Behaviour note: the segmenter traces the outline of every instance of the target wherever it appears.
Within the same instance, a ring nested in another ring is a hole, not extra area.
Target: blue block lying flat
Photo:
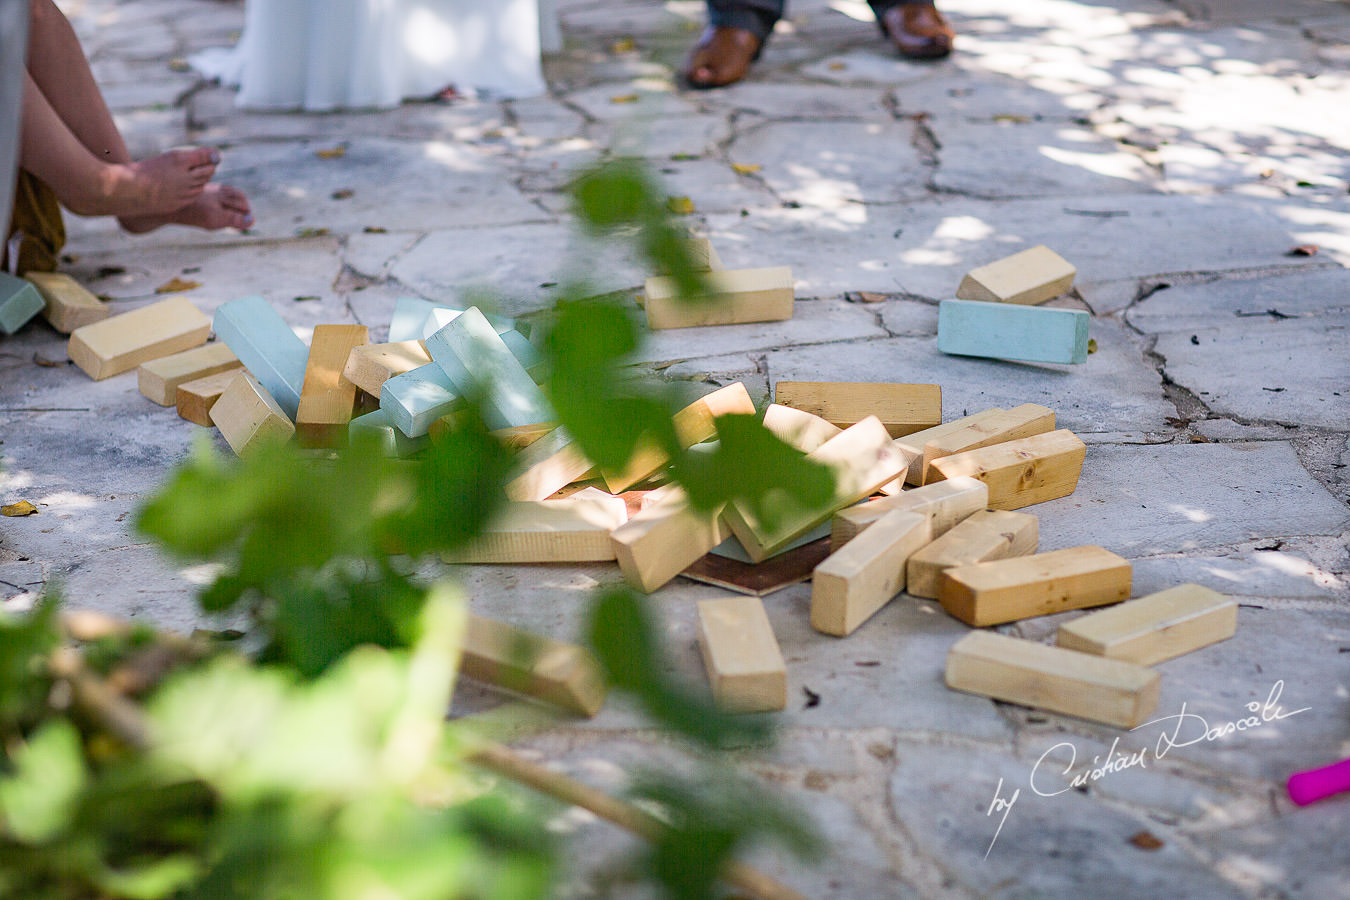
[[[944,300],[939,307],[938,350],[949,354],[1001,359],[1066,364],[1077,364],[1086,362],[1090,315],[1087,311],[1024,306],[982,301]]]
[[[257,295],[229,302],[218,308],[213,319],[213,330],[278,403],[293,422],[296,416],[310,350],[267,302]]]
[[[354,440],[358,433],[368,432],[374,434],[387,455],[401,458],[410,456],[424,449],[430,442],[429,436],[409,438],[395,425],[388,410],[380,409],[350,420],[348,435]]]
[[[524,367],[478,309],[470,308],[423,342],[434,362],[442,367],[461,394],[468,395],[481,385],[483,391],[482,412],[487,426],[494,430],[553,421],[553,413],[542,393]]]
[[[0,272],[0,333],[13,334],[44,309],[45,302],[41,294],[32,283],[24,279]]]
[[[408,438],[417,438],[428,434],[431,423],[462,405],[461,395],[443,369],[434,362],[387,379],[382,386],[380,400],[381,410],[387,413],[395,426]]]

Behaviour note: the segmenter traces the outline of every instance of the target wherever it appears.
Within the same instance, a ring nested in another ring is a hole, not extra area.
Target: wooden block
[[[502,341],[536,384],[540,384],[546,379],[547,368],[545,359],[523,334],[514,330],[507,330],[498,333]]]
[[[975,563],[1028,555],[1036,551],[1038,544],[1038,519],[1035,515],[1001,510],[980,510],[910,557],[907,570],[906,591],[913,596],[935,599],[939,596],[940,574],[947,569]]]
[[[1055,430],[1055,414],[1051,409],[1035,404],[1024,404],[1009,410],[1000,410],[938,437],[930,439],[924,444],[921,468],[927,478],[934,460],[968,451],[1049,432]]]
[[[941,423],[941,387],[935,384],[924,384],[779,381],[776,386],[775,400],[778,404],[811,413],[841,428],[847,428],[869,415],[877,415],[893,439],[935,426]]]
[[[542,393],[529,374],[478,309],[470,308],[426,340],[425,344],[433,360],[441,367],[462,397],[481,390],[481,411],[489,428],[494,429],[536,424],[553,420],[554,416]]]
[[[765,411],[763,425],[780,440],[796,448],[804,453],[811,453],[832,438],[840,434],[843,429],[826,421],[818,416],[790,407],[772,403]]]
[[[939,304],[938,349],[946,354],[1002,359],[1079,365],[1087,360],[1090,313],[1080,310],[1032,307],[964,300],[944,300]]]
[[[402,458],[410,457],[423,450],[431,443],[428,436],[410,438],[394,425],[392,418],[386,410],[378,409],[352,419],[348,427],[350,440],[355,441],[358,434],[370,434],[377,440],[387,456]]]
[[[294,426],[277,402],[250,372],[240,371],[211,408],[210,417],[237,455],[242,456],[252,448],[264,442],[289,440],[294,433]]]
[[[748,713],[782,710],[786,707],[786,668],[779,646],[760,599],[748,596],[735,596],[698,601],[699,645],[716,704],[727,712]]]
[[[565,429],[555,428],[548,434],[532,443],[517,455],[513,469],[504,487],[507,499],[519,501],[546,499],[563,487],[584,477],[593,466]]]
[[[419,338],[423,341],[457,318],[466,310],[461,308],[440,306],[432,309],[423,324]],[[515,319],[501,317],[484,313],[484,317],[499,335],[503,335],[515,329],[516,323]]]
[[[542,423],[531,425],[519,426],[490,432],[491,436],[500,442],[506,449],[521,450],[530,446],[557,428],[556,423]]]
[[[963,300],[1000,302],[1027,305],[1039,304],[1065,293],[1071,289],[1077,269],[1048,247],[1041,245],[1020,252],[972,270],[962,279],[955,296]]]
[[[645,281],[645,305],[648,326],[651,330],[785,320],[792,318],[794,297],[793,280],[789,266],[768,268],[712,271],[706,274],[711,293],[703,298],[678,298],[675,280],[669,276],[652,276]]]
[[[1130,597],[1132,570],[1128,561],[1100,547],[1082,546],[1045,553],[949,568],[940,575],[939,599],[944,609],[953,616],[975,627],[994,625],[1070,610],[1117,603]]]
[[[935,460],[927,473],[930,481],[966,476],[985,482],[989,490],[988,507],[995,509],[1016,509],[1069,495],[1076,489],[1085,456],[1085,444],[1069,430],[1059,430],[962,453]]]
[[[386,411],[395,425],[409,438],[425,436],[433,422],[457,409],[464,401],[442,368],[433,362],[388,379],[382,384],[380,396],[381,409]]]
[[[693,271],[707,272],[725,269],[724,265],[708,238],[690,237],[682,240]],[[658,275],[671,275],[669,271],[658,269]]]
[[[404,343],[421,340],[424,336],[423,331],[428,318],[435,309],[440,308],[437,304],[420,298],[406,297],[398,297],[391,315],[387,338],[388,343]]]
[[[588,487],[563,499],[535,501],[508,501],[471,545],[446,557],[446,562],[469,563],[549,563],[606,561],[615,559],[611,533],[628,520],[627,507],[623,500],[592,487]]]
[[[368,329],[361,325],[330,325],[315,325],[295,423],[298,441],[304,446],[331,446],[345,444],[346,429],[353,416],[357,387],[342,374],[353,349],[368,342]]]
[[[142,363],[205,344],[211,329],[211,321],[185,298],[174,297],[78,328],[69,337],[68,356],[95,381],[134,369]]]
[[[77,328],[108,318],[111,313],[110,307],[99,299],[68,275],[61,273],[29,272],[24,277],[38,289],[44,300],[43,316],[59,333],[68,334]]]
[[[504,623],[469,614],[460,663],[460,671],[468,677],[528,696],[587,717],[593,717],[603,708],[608,688],[600,666],[588,650],[519,629]]]
[[[1148,666],[1233,637],[1236,628],[1237,603],[1224,595],[1196,584],[1185,584],[1076,619],[1058,627],[1057,643],[1060,647]]]
[[[1095,656],[984,631],[967,633],[948,653],[945,676],[946,684],[952,689],[1125,728],[1133,728],[1149,720],[1160,700],[1160,676],[1156,671],[1130,663]]]
[[[353,348],[343,370],[343,376],[362,390],[375,397],[380,396],[382,386],[389,378],[408,372],[432,362],[431,358],[419,340],[408,340],[402,342],[379,344],[369,344]]]
[[[915,456],[904,478],[905,483],[916,485],[924,485],[923,449],[926,444],[983,419],[1002,411],[1000,407],[986,410],[896,439],[896,444]]]
[[[38,314],[44,310],[45,302],[41,293],[30,281],[0,271],[0,331],[8,335],[13,334]]]
[[[178,415],[184,419],[206,427],[211,427],[210,410],[225,390],[239,374],[239,368],[234,368],[178,385],[176,392],[176,404]]]
[[[757,564],[719,554],[716,548],[679,573],[685,578],[744,594],[761,597],[778,590],[810,579],[814,570],[829,554],[829,541],[825,538],[819,538]]]
[[[891,511],[902,510],[917,513],[928,519],[933,539],[937,539],[961,521],[987,507],[988,487],[976,480],[959,478],[906,491],[895,495],[871,500],[839,511],[832,520],[831,541],[833,550],[839,550],[856,537],[860,532]]]
[[[819,632],[839,636],[849,635],[882,608],[905,587],[906,563],[912,554],[930,541],[930,526],[926,517],[912,512],[897,510],[886,514],[844,547],[834,552],[817,567],[812,577],[811,626]]]
[[[734,501],[726,508],[726,520],[752,559],[759,562],[776,553],[795,538],[828,520],[835,511],[858,501],[905,470],[911,459],[893,443],[879,419],[869,416],[825,443],[809,455],[808,459],[828,466],[834,471],[836,483],[833,495],[824,504],[814,507],[804,505],[792,497],[785,498],[778,510],[778,520],[771,530],[742,499]]]
[[[649,593],[660,588],[724,540],[728,533],[720,518],[720,510],[704,511],[693,509],[682,489],[673,486],[663,490],[659,498],[644,507],[611,535],[616,559],[626,581],[639,590]]]
[[[251,296],[228,302],[217,309],[213,321],[213,327],[218,337],[228,345],[292,421],[297,413],[309,354],[308,348],[271,306],[260,296]]]
[[[147,398],[162,406],[170,406],[176,404],[178,386],[218,373],[239,369],[242,365],[233,352],[221,342],[216,342],[143,363],[137,369],[139,390]]]

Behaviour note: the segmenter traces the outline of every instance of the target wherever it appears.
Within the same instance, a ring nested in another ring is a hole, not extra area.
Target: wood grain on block
[[[587,717],[593,717],[602,709],[608,690],[601,668],[590,652],[582,647],[558,641],[493,620],[469,614],[460,663],[460,672],[470,678],[527,696]]]
[[[907,570],[906,591],[913,596],[935,599],[939,596],[940,576],[943,571],[959,566],[1027,555],[1035,552],[1038,545],[1038,519],[1034,515],[1002,510],[980,510],[910,557]]]
[[[294,433],[294,426],[277,402],[251,373],[240,370],[210,410],[210,418],[237,455],[243,456],[252,448],[265,442],[289,440]]]
[[[394,425],[392,418],[386,410],[378,409],[352,419],[348,426],[350,441],[356,441],[361,434],[370,435],[378,442],[385,455],[398,458],[406,458],[424,450],[430,443],[430,438],[426,436],[415,438],[409,438]]]
[[[530,446],[557,428],[556,423],[541,423],[532,425],[516,426],[490,432],[490,436],[497,440],[505,447],[512,450],[520,450]]]
[[[433,422],[460,407],[464,401],[442,368],[433,362],[390,378],[381,387],[380,408],[387,411],[395,425],[408,437],[420,437],[426,435]]]
[[[792,318],[794,297],[793,280],[789,266],[770,268],[710,271],[705,275],[711,294],[697,298],[679,298],[675,280],[668,276],[649,277],[645,283],[645,307],[648,325],[651,330],[785,320]]]
[[[217,309],[213,321],[214,331],[236,354],[248,370],[278,403],[289,419],[293,420],[297,412],[309,354],[308,348],[272,307],[260,296],[250,296],[226,303]]]
[[[94,380],[99,380],[131,370],[144,362],[183,351],[204,344],[211,330],[211,321],[186,298],[177,297],[168,299],[77,328],[70,336],[67,355]]]
[[[343,376],[368,394],[378,397],[385,381],[392,377],[408,372],[432,362],[431,358],[419,340],[410,340],[401,342],[378,344],[369,344],[353,348],[343,369]]]
[[[176,403],[178,386],[212,375],[241,368],[242,364],[231,350],[221,342],[214,342],[140,364],[137,370],[139,391],[147,398],[162,406],[170,406]]]
[[[766,409],[762,423],[775,437],[804,453],[811,453],[832,438],[841,433],[842,429],[815,415],[790,407],[772,403]]]
[[[541,391],[524,367],[477,308],[470,308],[424,341],[427,351],[449,378],[463,397],[481,391],[481,409],[484,419],[490,430],[553,421],[554,416]]]
[[[869,415],[879,418],[893,439],[938,425],[941,421],[941,387],[935,384],[779,381],[774,389],[777,404],[798,409],[820,417],[840,428],[847,428]]]
[[[513,469],[504,487],[507,498],[511,500],[544,500],[565,486],[579,480],[591,470],[592,464],[565,428],[555,428],[548,434],[532,443],[517,455]]]
[[[1041,245],[1020,252],[972,270],[964,277],[956,292],[956,297],[964,300],[1001,302],[1025,305],[1035,305],[1062,295],[1072,287],[1076,271],[1074,266],[1046,246]]]
[[[328,446],[345,442],[346,428],[352,418],[356,399],[357,386],[342,374],[353,349],[368,343],[368,328],[361,325],[317,325],[314,330],[296,420],[297,439],[305,446]]]
[[[611,534],[615,556],[625,580],[632,586],[647,593],[657,590],[710,551],[729,535],[718,510],[706,511],[693,508],[682,489],[672,486],[662,490],[659,498],[647,505]]]
[[[777,510],[777,521],[772,525],[760,519],[753,509],[741,499],[727,505],[725,518],[753,561],[759,562],[773,555],[801,535],[828,520],[834,512],[869,495],[881,485],[892,480],[908,466],[910,458],[895,445],[884,427],[876,417],[869,416],[825,443],[806,457],[812,461],[829,467],[835,476],[834,492],[824,503],[814,506],[805,504],[793,496],[787,496]]]
[[[927,478],[934,460],[968,451],[1049,432],[1055,430],[1055,413],[1046,407],[1035,404],[1024,404],[1012,409],[1002,410],[974,421],[961,428],[924,442],[921,467]]]
[[[1231,598],[1197,584],[1185,584],[1076,619],[1059,627],[1056,644],[1066,648],[1143,665],[1151,665],[1233,637],[1237,621],[1237,604]]]
[[[896,444],[914,456],[904,480],[907,484],[920,485],[924,484],[923,448],[929,441],[938,439],[1001,411],[996,407],[905,436],[896,439]]]
[[[829,554],[829,541],[825,538],[819,538],[757,564],[721,555],[715,550],[702,557],[680,573],[683,577],[736,592],[761,597],[781,589],[810,579],[814,570]]]
[[[29,281],[0,271],[0,332],[12,335],[45,309],[44,298],[35,285]]]
[[[211,428],[210,410],[225,390],[240,373],[237,367],[178,385],[176,392],[176,406],[178,414],[182,419]]]
[[[909,490],[890,496],[873,499],[839,511],[832,520],[831,535],[832,549],[841,549],[863,530],[891,511],[900,510],[918,513],[929,520],[933,539],[937,539],[961,521],[979,511],[986,509],[988,501],[988,487],[975,479],[956,478],[948,481]]]
[[[470,546],[445,556],[447,562],[470,563],[551,563],[605,561],[616,558],[610,534],[628,520],[627,507],[623,500],[592,487],[588,487],[563,499],[535,501],[507,501]]]
[[[44,301],[43,316],[59,333],[68,334],[82,326],[107,319],[111,313],[111,308],[68,275],[61,273],[29,272],[24,277],[37,288]]]
[[[813,575],[810,621],[813,628],[823,633],[839,636],[849,635],[882,608],[905,587],[906,565],[911,555],[930,541],[930,526],[926,517],[912,512],[897,510],[886,514],[844,547],[834,552],[817,567]]]
[[[749,596],[735,596],[698,601],[699,644],[716,704],[724,710],[739,713],[765,712],[785,709],[786,703],[786,668],[779,646],[760,599]]]
[[[1002,359],[1065,364],[1082,364],[1087,358],[1090,314],[1082,310],[1033,307],[960,300],[944,300],[939,305],[938,349],[946,354]]]
[[[1086,445],[1069,430],[1062,429],[962,453],[935,460],[929,470],[927,479],[934,481],[959,477],[971,477],[986,483],[989,491],[988,506],[994,509],[1016,509],[1072,494],[1076,488],[1085,457]]]
[[[953,616],[975,627],[994,625],[1071,610],[1117,603],[1129,598],[1133,569],[1128,561],[1100,547],[1082,546],[1020,557],[947,568],[940,576],[939,599],[944,609]]]
[[[1125,728],[1133,728],[1149,720],[1159,703],[1161,682],[1158,672],[1135,664],[1095,656],[984,631],[967,633],[948,653],[945,675],[946,684],[952,689]]]

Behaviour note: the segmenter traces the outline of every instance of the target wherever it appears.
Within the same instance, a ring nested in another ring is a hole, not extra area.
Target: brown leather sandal
[[[886,10],[877,22],[883,33],[903,56],[910,59],[937,59],[947,56],[951,51],[955,34],[945,18],[931,3],[903,3]]]
[[[758,59],[764,42],[752,32],[741,28],[709,26],[692,49],[682,75],[686,84],[691,88],[704,90],[733,84],[746,76],[752,63]]]

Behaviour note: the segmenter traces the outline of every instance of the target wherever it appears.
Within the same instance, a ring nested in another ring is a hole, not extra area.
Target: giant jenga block
[[[962,453],[935,460],[929,468],[928,477],[929,482],[965,476],[975,478],[987,484],[989,491],[988,507],[995,509],[1017,509],[1072,494],[1076,488],[1086,453],[1085,444],[1069,430],[1059,430]]]
[[[496,429],[536,424],[553,420],[554,416],[542,393],[524,367],[477,308],[470,308],[424,341],[432,358],[445,372],[462,397],[481,391],[481,414],[490,429]]]
[[[682,489],[672,487],[663,490],[661,498],[642,509],[611,534],[615,556],[625,579],[631,586],[648,593],[657,590],[729,536],[719,516],[720,510],[704,511],[693,508]]]
[[[716,250],[707,238],[695,237],[683,238],[682,243],[687,255],[688,262],[692,271],[705,272],[720,270],[725,268]],[[664,275],[671,275],[663,266],[658,266],[657,274]],[[645,298],[640,298],[639,302],[645,302]]]
[[[817,631],[838,636],[850,634],[888,603],[905,585],[906,564],[911,555],[930,540],[930,524],[924,516],[911,512],[897,510],[884,515],[841,549],[834,552],[815,568],[812,579],[811,624]]]
[[[1070,610],[1117,603],[1128,598],[1131,590],[1132,569],[1128,561],[1100,547],[1082,546],[1045,553],[949,568],[940,575],[939,600],[948,613],[972,626],[983,627]]]
[[[928,519],[933,539],[937,539],[962,520],[988,507],[988,487],[975,479],[957,478],[952,480],[905,491],[898,494],[871,500],[839,511],[832,519],[831,538],[832,549],[839,550],[867,527],[891,511],[902,510],[918,513]]]
[[[1137,665],[983,631],[968,633],[949,650],[945,675],[946,685],[956,690],[1125,728],[1133,728],[1147,721],[1157,708],[1160,694],[1160,676],[1156,671]]]
[[[428,315],[424,323],[419,337],[424,340],[454,320],[466,310],[461,308],[449,307],[434,307]],[[499,335],[503,335],[514,330],[518,323],[513,319],[483,313],[484,317]]]
[[[935,440],[1002,411],[996,407],[895,439],[895,443],[914,457],[904,479],[905,483],[916,485],[924,485],[923,456],[923,448],[930,440]]]
[[[375,397],[379,397],[384,382],[393,377],[431,363],[431,358],[419,340],[409,340],[401,342],[380,344],[367,344],[353,348],[343,369],[343,376],[363,391]]]
[[[699,644],[716,704],[728,712],[746,713],[782,710],[786,705],[786,667],[778,644],[760,598],[751,596],[734,596],[698,601]]]
[[[955,296],[963,300],[999,302],[1027,305],[1043,303],[1070,290],[1076,273],[1075,267],[1044,245],[1028,249],[972,270],[962,279]]]
[[[708,296],[687,300],[678,297],[676,283],[671,276],[652,276],[645,281],[645,305],[648,327],[652,330],[784,320],[792,317],[794,298],[793,280],[789,266],[757,269],[717,270],[705,273],[711,291]]]
[[[69,334],[79,327],[106,319],[111,315],[111,309],[71,277],[63,273],[29,272],[24,277],[38,289],[44,300],[43,317],[60,333]]]
[[[946,354],[1013,360],[1068,364],[1078,364],[1087,361],[1090,314],[1082,310],[1033,307],[965,300],[944,300],[939,304],[938,349]]]
[[[935,599],[939,596],[940,576],[944,570],[975,563],[1028,555],[1036,551],[1038,543],[1038,519],[1035,515],[1001,510],[982,510],[976,512],[909,558],[905,591],[914,596]]]
[[[424,336],[423,332],[426,323],[433,310],[443,308],[432,302],[420,298],[406,297],[398,297],[390,317],[387,342],[398,344],[421,340]]]
[[[607,685],[598,662],[586,649],[525,631],[501,622],[469,614],[460,663],[461,672],[468,677],[528,696],[587,717],[593,717],[602,709],[607,693]]]
[[[470,545],[448,554],[445,561],[461,563],[550,563],[606,561],[616,558],[611,533],[629,519],[624,499],[589,487],[562,499],[537,501],[508,501]]]
[[[380,400],[381,409],[387,412],[395,425],[408,437],[414,438],[426,435],[434,421],[462,406],[463,398],[442,368],[433,362],[387,379],[381,387]]]
[[[841,433],[842,429],[815,415],[796,409],[778,404],[771,404],[765,411],[763,424],[775,437],[804,453],[811,453],[832,438]]]
[[[45,301],[35,285],[24,279],[0,272],[0,332],[12,335],[44,309]]]
[[[236,367],[178,385],[176,392],[176,404],[178,415],[183,419],[211,428],[210,409],[241,371]]]
[[[591,470],[592,464],[568,432],[562,428],[557,428],[531,443],[517,455],[514,466],[504,487],[507,498],[515,501],[543,500],[567,485],[582,478]]]
[[[174,297],[78,328],[69,337],[68,356],[95,381],[134,369],[142,363],[205,344],[211,329],[211,321],[185,298]]]
[[[241,370],[210,410],[211,421],[221,432],[227,442],[237,455],[243,456],[252,448],[264,442],[289,440],[294,433],[294,426],[279,405],[251,373]]]
[[[1006,442],[1034,436],[1055,430],[1055,414],[1051,409],[1035,404],[1024,404],[1012,409],[1002,410],[968,424],[964,427],[926,441],[923,447],[922,469],[926,478],[934,460]]]
[[[894,438],[936,426],[941,422],[941,387],[935,384],[779,381],[775,389],[775,399],[778,404],[812,413],[840,428],[847,428],[869,415],[875,415]]]
[[[177,390],[180,385],[221,372],[236,370],[242,365],[233,352],[223,343],[215,342],[143,363],[137,369],[139,390],[145,397],[162,406],[174,405],[177,397]]]
[[[316,325],[313,334],[295,423],[298,441],[304,446],[328,446],[345,443],[347,425],[352,419],[356,398],[357,387],[342,374],[353,349],[368,342],[368,329],[362,325],[330,325]]]
[[[353,442],[358,441],[358,435],[368,435],[374,438],[388,457],[403,458],[412,456],[426,448],[430,443],[430,436],[410,438],[395,425],[387,410],[378,409],[352,419],[348,427],[349,440]]]
[[[309,353],[308,348],[272,307],[260,296],[250,296],[226,303],[218,308],[213,319],[213,327],[218,337],[225,342],[259,383],[276,400],[288,419],[293,421],[298,409]]]
[[[1143,665],[1152,665],[1232,637],[1236,629],[1237,603],[1216,591],[1194,584],[1185,584],[1073,620],[1059,627],[1056,644],[1065,648]]]

